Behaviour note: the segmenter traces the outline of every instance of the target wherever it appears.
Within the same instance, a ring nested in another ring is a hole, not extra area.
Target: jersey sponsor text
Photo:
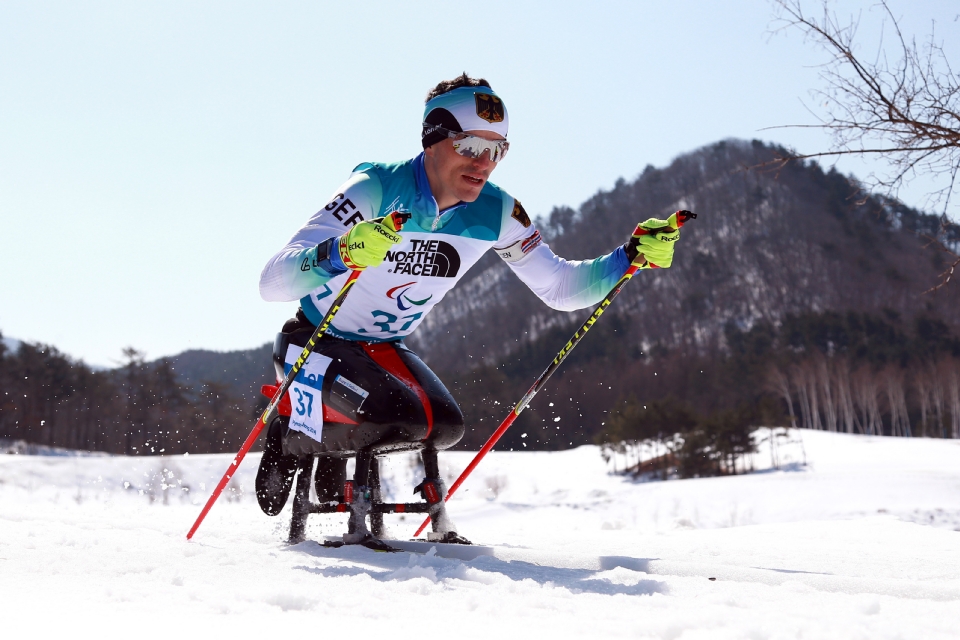
[[[446,242],[438,240],[422,240],[412,239],[410,251],[399,250],[386,252],[385,262],[393,264],[389,272],[406,275],[437,277],[457,277],[460,267],[460,257],[455,247]]]

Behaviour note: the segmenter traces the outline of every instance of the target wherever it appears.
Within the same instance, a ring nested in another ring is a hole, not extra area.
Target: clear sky
[[[297,304],[264,303],[256,287],[262,266],[363,160],[401,160],[417,155],[424,94],[439,80],[466,72],[489,79],[510,110],[512,152],[492,176],[535,216],[559,205],[575,206],[621,177],[632,179],[649,163],[661,167],[677,155],[730,136],[776,141],[809,152],[826,149],[829,140],[817,130],[760,130],[766,127],[815,121],[806,108],[824,55],[794,31],[771,36],[772,6],[766,0],[639,2],[284,2],[6,2],[0,3],[0,329],[7,336],[49,343],[92,364],[113,365],[128,344],[154,358],[192,348],[227,350],[253,347],[271,339]],[[939,35],[959,42],[956,2],[893,2],[906,28],[923,37],[936,17]],[[874,16],[867,1],[838,3],[840,11]],[[922,205],[923,188],[916,184],[902,194],[909,205]],[[863,175],[873,166],[850,160],[839,169]]]

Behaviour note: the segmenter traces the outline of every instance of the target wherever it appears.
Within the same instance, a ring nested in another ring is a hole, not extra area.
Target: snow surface
[[[666,638],[948,638],[960,634],[960,441],[884,438],[794,430],[778,452],[780,469],[772,469],[773,455],[765,443],[752,462],[758,472],[743,476],[641,483],[613,475],[596,446],[561,452],[493,452],[449,504],[461,533],[479,543],[507,546],[503,554],[466,561],[412,553],[382,554],[359,548],[326,549],[311,541],[292,546],[285,543],[290,509],[274,519],[260,513],[252,491],[259,456],[250,455],[191,543],[184,536],[231,456],[155,457],[0,455],[0,612],[4,637],[87,635],[95,637],[280,637],[292,633],[341,638],[356,633],[388,638],[601,637]],[[419,472],[414,457],[393,456],[384,470],[386,492],[405,500]],[[312,541],[345,532],[344,516],[312,516],[307,532]],[[412,516],[386,516],[395,537],[409,538],[420,521]],[[440,455],[449,481],[465,466],[473,454],[456,452]]]

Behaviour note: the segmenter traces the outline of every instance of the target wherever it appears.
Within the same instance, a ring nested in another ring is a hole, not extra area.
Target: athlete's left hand
[[[675,244],[678,240],[680,235],[680,228],[686,220],[697,216],[686,210],[674,212],[667,220],[651,218],[639,224],[631,237],[624,246],[628,258],[633,263],[640,259],[641,263],[640,268],[669,268],[672,264]]]

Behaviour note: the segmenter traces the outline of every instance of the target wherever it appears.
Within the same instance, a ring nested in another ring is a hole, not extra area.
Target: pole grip
[[[408,212],[399,211],[395,211],[386,216],[384,223],[395,232],[401,231],[404,224],[410,219],[412,214]]]
[[[695,219],[698,214],[684,210],[680,210],[675,212],[668,217],[666,226],[654,229],[647,229],[638,224],[633,234],[635,236],[649,235],[667,231],[674,231],[679,229],[687,222],[691,219]]]

